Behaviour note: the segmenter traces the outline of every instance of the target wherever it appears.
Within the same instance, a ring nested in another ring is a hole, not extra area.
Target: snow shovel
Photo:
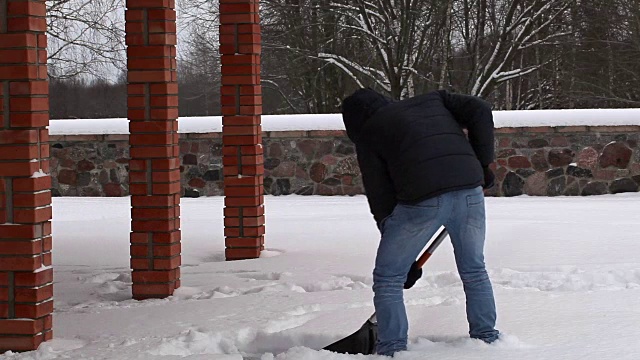
[[[323,349],[338,353],[349,354],[360,354],[369,355],[375,353],[377,338],[377,323],[375,311],[374,314],[363,324],[361,328],[352,334],[327,346]],[[421,268],[431,256],[435,250],[448,235],[447,229],[443,228],[434,240],[422,254],[417,261],[417,267]]]

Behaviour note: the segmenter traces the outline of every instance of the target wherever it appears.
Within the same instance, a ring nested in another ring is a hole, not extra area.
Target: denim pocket
[[[467,195],[466,197],[467,207],[482,206],[484,203],[484,195],[481,191],[480,193]]]
[[[485,223],[486,219],[485,212],[485,198],[481,189],[477,193],[471,194],[466,196],[467,210],[467,221],[470,226],[480,229],[484,229],[486,224]]]
[[[419,234],[426,230],[437,217],[439,210],[441,201],[440,197],[434,197],[413,205],[402,204],[398,205],[392,219],[403,231],[409,235],[414,236]]]

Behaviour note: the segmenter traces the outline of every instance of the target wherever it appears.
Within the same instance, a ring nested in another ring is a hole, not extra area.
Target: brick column
[[[0,353],[8,350],[19,351],[35,350],[43,342],[52,338],[53,286],[51,226],[51,195],[50,191],[48,130],[49,116],[47,70],[45,1],[0,0]]]
[[[176,16],[174,0],[128,0],[126,14],[126,38],[128,61],[128,117],[130,121],[130,188],[132,208],[131,261],[134,299],[161,298],[170,296],[179,285],[181,256],[179,208],[180,196],[180,185],[178,132],[178,91],[176,67]]]
[[[264,172],[261,123],[262,105],[262,96],[260,82],[260,67],[261,39],[258,10],[259,0],[220,0],[220,48],[222,67],[222,82],[221,97],[223,120],[223,166],[225,193],[225,238],[227,260],[258,258],[264,247],[264,235],[265,231],[263,185]]]

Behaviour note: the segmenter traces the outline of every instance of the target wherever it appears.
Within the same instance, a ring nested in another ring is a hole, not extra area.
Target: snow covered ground
[[[231,262],[223,262],[222,197],[182,199],[183,258],[182,287],[168,300],[131,301],[128,264],[129,198],[55,198],[53,219],[55,282],[54,340],[44,344],[35,352],[0,354],[1,360],[99,359],[242,359],[241,353],[261,355],[262,359],[303,360],[375,359],[380,357],[340,355],[317,350],[357,329],[372,312],[371,272],[378,236],[364,197],[266,197],[267,229],[267,250],[260,259]],[[591,197],[524,197],[487,199],[488,223],[487,264],[494,284],[499,314],[498,327],[506,336],[491,346],[467,338],[463,292],[455,268],[450,244],[446,241],[425,266],[426,276],[404,294],[410,318],[410,350],[395,357],[400,360],[429,359],[490,359],[495,360],[562,359],[601,360],[640,359],[640,206],[640,193]]]

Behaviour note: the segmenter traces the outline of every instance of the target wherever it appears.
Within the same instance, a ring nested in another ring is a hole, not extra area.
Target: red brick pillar
[[[261,39],[258,10],[259,0],[220,0],[220,48],[222,67],[222,82],[221,97],[223,120],[223,165],[225,193],[225,239],[227,260],[258,258],[264,247],[264,235],[265,231],[263,185],[264,172],[261,123],[262,105],[262,96],[260,82],[260,67]]]
[[[48,130],[49,116],[47,70],[45,1],[0,0],[0,354],[6,350],[21,351],[37,349],[41,342],[52,339],[53,277],[51,251],[51,195],[50,191]]]
[[[161,298],[170,296],[179,285],[181,256],[179,208],[180,196],[180,185],[178,132],[178,92],[176,66],[176,16],[174,0],[128,0],[126,14],[126,38],[128,61],[128,117],[130,121],[130,188],[132,208],[131,261],[134,299]]]

